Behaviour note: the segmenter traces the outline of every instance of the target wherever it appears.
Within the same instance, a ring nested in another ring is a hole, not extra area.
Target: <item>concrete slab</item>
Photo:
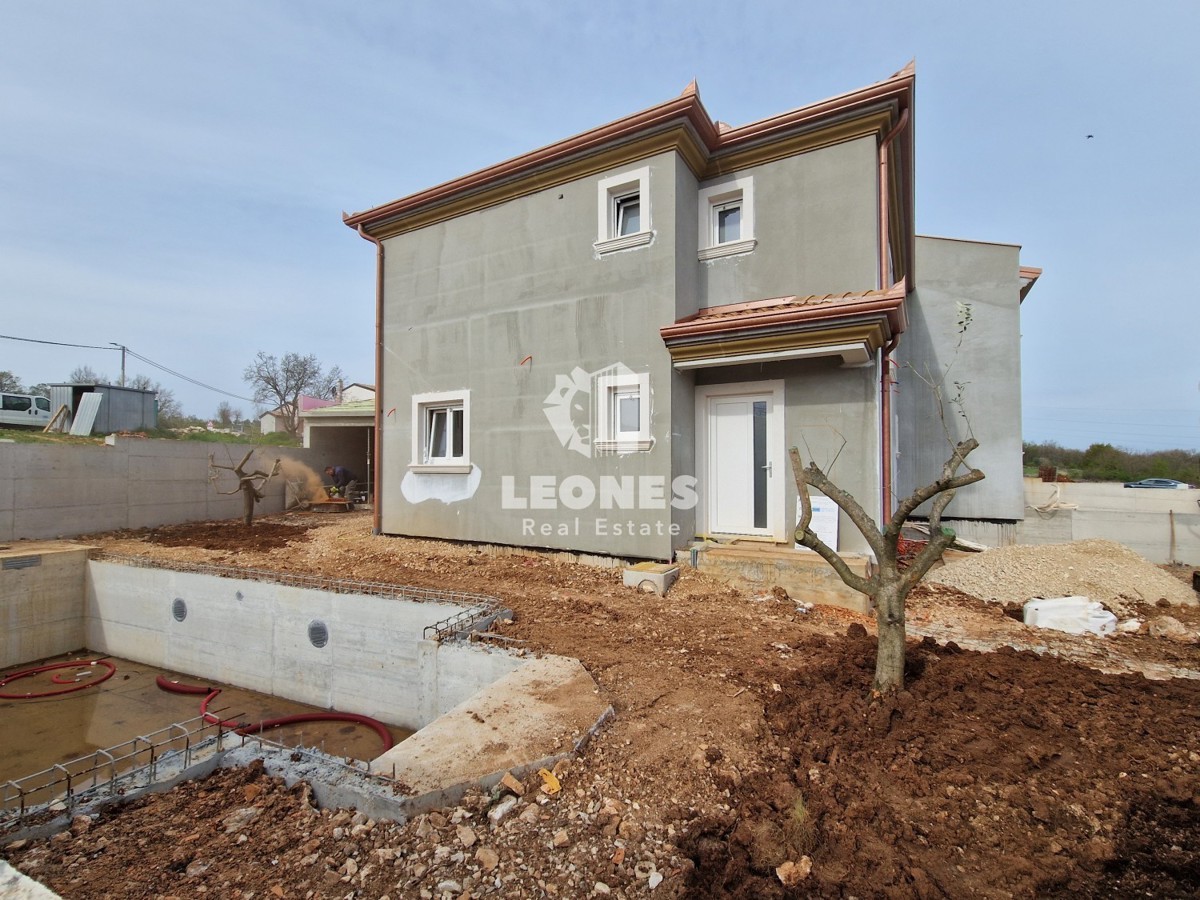
[[[766,543],[748,542],[734,545],[707,544],[694,548],[695,567],[701,572],[713,575],[739,587],[752,591],[765,591],[777,586],[782,588],[795,600],[840,607],[862,612],[869,612],[868,599],[847,586],[823,558],[812,552]],[[870,561],[864,556],[851,553],[841,553],[853,572],[866,577]],[[680,562],[687,560],[693,551],[679,551]]]
[[[435,792],[451,792],[466,784],[486,782],[490,776],[499,777],[505,770],[525,768],[531,763],[570,753],[610,711],[609,703],[599,695],[598,686],[578,660],[561,657],[546,657],[532,660],[482,690],[372,762],[370,771],[395,777],[411,788],[409,795],[414,797]]]
[[[11,900],[61,900],[60,896],[39,883],[29,878],[3,860],[0,860],[0,895]]]

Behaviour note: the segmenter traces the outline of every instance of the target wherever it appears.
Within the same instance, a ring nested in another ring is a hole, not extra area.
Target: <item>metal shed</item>
[[[138,431],[151,430],[157,428],[157,392],[113,385],[60,383],[50,385],[52,410],[56,411],[65,404],[73,419],[80,406],[83,396],[87,394],[100,394],[101,400],[90,433],[105,434],[124,431]]]

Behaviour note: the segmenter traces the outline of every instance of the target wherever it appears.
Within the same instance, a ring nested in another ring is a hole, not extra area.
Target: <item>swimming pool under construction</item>
[[[21,542],[0,550],[0,796],[0,824],[12,830],[44,817],[47,803],[68,814],[77,806],[128,797],[136,790],[258,756],[290,780],[309,780],[319,802],[369,808],[375,818],[401,819],[420,809],[452,801],[469,787],[493,783],[506,771],[523,772],[574,751],[612,712],[577,660],[529,655],[463,639],[508,612],[498,599],[482,595],[205,566],[164,569],[134,558],[92,558],[88,547],[68,542]]]

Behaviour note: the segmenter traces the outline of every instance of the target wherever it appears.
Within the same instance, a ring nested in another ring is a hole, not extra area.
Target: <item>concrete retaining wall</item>
[[[0,669],[82,648],[85,644],[81,599],[83,595],[87,548],[44,548],[32,544],[0,551]]]
[[[1044,483],[1037,479],[1025,478],[1026,516],[1019,529],[1019,544],[1052,544],[1092,538],[1102,538],[1123,544],[1154,563],[1176,562],[1188,565],[1200,565],[1200,490],[1132,489],[1117,483]]]
[[[522,664],[522,659],[474,645],[448,645],[422,639],[423,628],[462,610],[454,605],[328,592],[261,582],[92,561],[87,564],[85,642],[90,649],[195,676],[197,681],[215,680],[317,706],[368,715],[416,730]],[[327,630],[328,642],[321,648],[309,641],[309,625],[320,621]],[[186,617],[179,622],[172,613],[177,598],[186,606]]]
[[[220,464],[236,465],[251,446],[114,437],[111,444],[96,446],[0,443],[0,541],[68,537],[104,531],[240,517],[243,511],[241,494],[218,494],[236,488],[233,474],[223,470],[216,486],[209,482],[208,454],[212,453]],[[259,447],[252,464],[267,470],[277,456],[306,462],[312,454],[300,448]],[[276,478],[266,486],[266,497],[258,506],[259,514],[278,512],[284,508],[284,479]]]

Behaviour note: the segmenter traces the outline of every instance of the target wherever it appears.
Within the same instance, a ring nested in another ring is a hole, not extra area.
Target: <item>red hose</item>
[[[30,692],[21,694],[0,692],[0,699],[37,699],[63,695],[97,685],[109,679],[116,671],[115,665],[104,658],[95,660],[60,662],[17,672],[0,680],[0,689],[11,682],[44,672],[67,668],[84,669],[95,666],[103,666],[106,671],[99,677],[90,679],[82,683],[77,683],[73,680],[67,681],[56,675],[50,678],[56,684],[70,685],[64,689],[39,692]]]
[[[288,725],[309,722],[339,721],[360,724],[370,728],[380,737],[385,752],[394,746],[394,739],[385,724],[368,716],[350,713],[332,712],[307,713],[291,715],[249,724],[222,719],[208,712],[208,705],[220,693],[221,689],[179,683],[160,674],[155,681],[160,689],[174,693],[194,695],[205,695],[200,707],[201,714],[207,722],[228,728],[240,735],[249,735]]]

